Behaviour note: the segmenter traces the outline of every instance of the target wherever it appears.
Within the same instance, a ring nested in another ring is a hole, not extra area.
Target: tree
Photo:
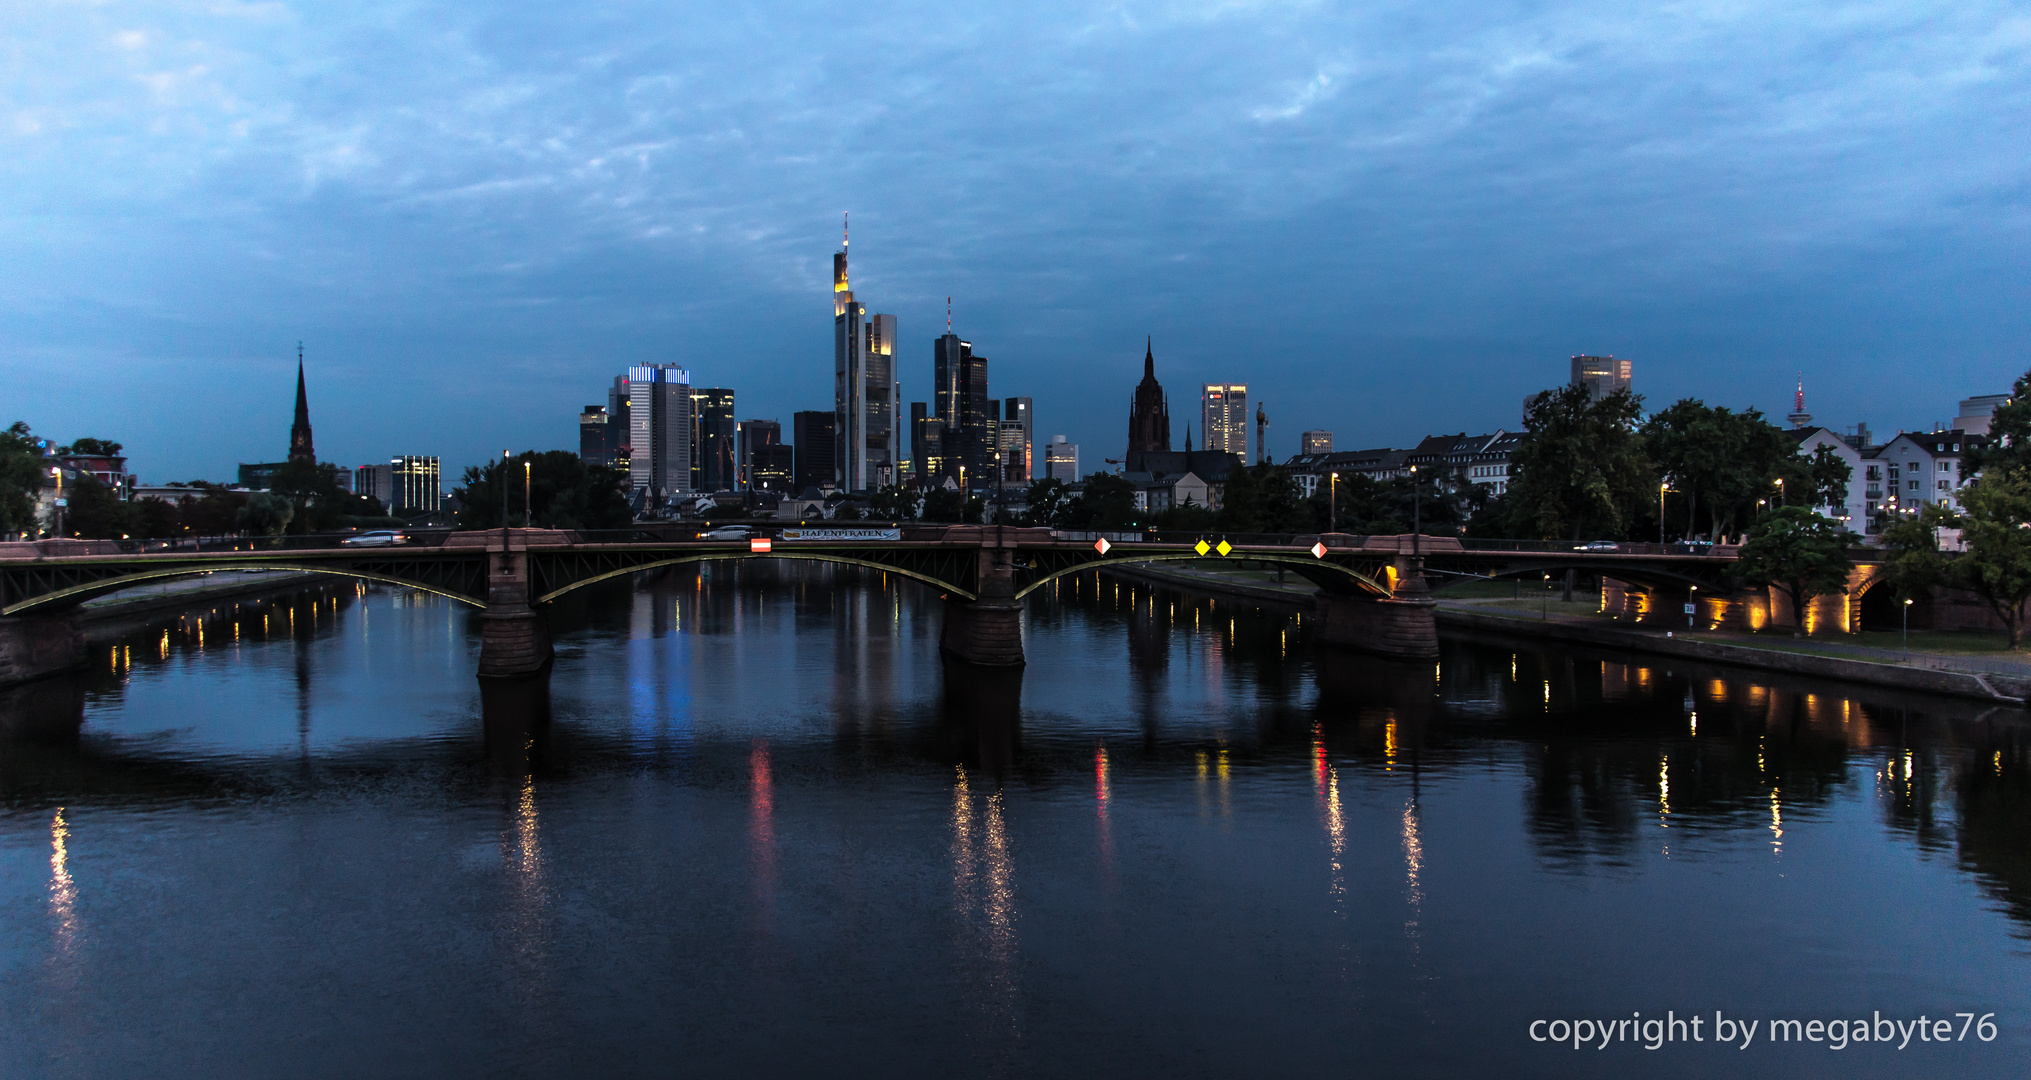
[[[1689,540],[1700,532],[1700,510],[1706,510],[1706,536],[1713,541],[1736,531],[1737,522],[1754,516],[1759,501],[1778,502],[1779,481],[1800,502],[1813,497],[1838,474],[1842,502],[1848,477],[1843,462],[1827,450],[1828,465],[1802,457],[1792,436],[1769,422],[1754,408],[1737,413],[1687,397],[1654,415],[1641,429],[1646,451],[1661,476],[1669,478],[1672,488],[1683,493],[1687,524],[1682,535]]]
[[[1955,515],[1939,506],[1931,506],[1915,517],[1895,516],[1880,534],[1886,556],[1883,563],[1885,580],[1900,600],[1915,600],[1928,596],[1932,589],[1946,583],[1946,559],[1938,548],[1937,528],[1950,526]]]
[[[115,441],[87,437],[74,440],[69,446],[60,448],[57,453],[70,455],[115,457],[119,456],[122,450],[122,444]]]
[[[1073,499],[1068,487],[1064,482],[1055,478],[1044,478],[1031,481],[1027,489],[1025,499],[1028,520],[1034,526],[1040,527],[1063,528],[1066,514]]]
[[[931,522],[958,523],[964,519],[967,507],[963,493],[957,490],[940,487],[932,489],[925,497],[922,513],[923,520]]]
[[[273,537],[284,535],[294,515],[295,507],[289,498],[272,492],[261,492],[251,495],[238,512],[238,525],[246,532]]]
[[[64,491],[67,504],[63,518],[66,535],[90,539],[111,539],[130,534],[128,505],[120,501],[116,492],[90,474],[80,473],[66,484]]]
[[[869,514],[873,519],[899,522],[916,518],[916,497],[914,493],[898,485],[886,485],[878,488],[869,494]]]
[[[1097,471],[1086,478],[1084,490],[1066,511],[1067,528],[1082,530],[1115,531],[1133,527],[1138,523],[1139,515],[1134,503],[1135,489],[1130,482],[1119,476]]]
[[[1239,533],[1300,533],[1314,530],[1312,514],[1300,497],[1297,486],[1286,470],[1278,466],[1264,464],[1250,467],[1236,467],[1230,472],[1222,493],[1222,506],[1218,514],[1218,527]]]
[[[634,517],[622,492],[625,474],[606,465],[589,465],[574,452],[558,450],[539,452],[530,450],[504,462],[495,460],[482,467],[467,467],[454,494],[460,503],[458,527],[462,529],[500,528],[502,524],[502,482],[504,465],[509,488],[506,508],[509,525],[520,527],[529,509],[528,521],[536,528],[588,530],[628,528]]]
[[[1839,508],[1846,506],[1849,484],[1852,477],[1852,467],[1831,447],[1821,443],[1816,449],[1805,470],[1814,501],[1811,505]]]
[[[1539,394],[1526,413],[1524,433],[1512,455],[1510,499],[1531,535],[1546,539],[1579,539],[1586,533],[1620,536],[1655,493],[1654,468],[1633,426],[1641,399],[1622,389],[1595,402],[1586,386],[1572,385]]]
[[[1845,537],[1836,523],[1805,507],[1787,506],[1767,513],[1751,530],[1739,552],[1735,572],[1743,582],[1760,587],[1771,586],[1782,590],[1792,602],[1795,619],[1794,635],[1804,637],[1806,608],[1816,596],[1844,593],[1851,564],[1847,554]]]
[[[2025,602],[2031,598],[2031,468],[1992,468],[1962,490],[1962,511],[1951,519],[1961,530],[1966,550],[1947,562],[1947,581],[1981,596],[2007,630],[2010,650],[2019,648],[2023,634]]]
[[[48,466],[37,440],[33,438],[27,423],[17,421],[0,433],[0,538],[10,538],[16,535],[34,536],[39,530],[36,514],[37,495],[48,474]]]

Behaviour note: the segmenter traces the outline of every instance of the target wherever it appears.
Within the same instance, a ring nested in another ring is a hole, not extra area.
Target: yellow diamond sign
[[[1099,554],[1105,555],[1111,546],[1112,546],[1106,538],[1103,537],[1096,540],[1094,547]]]
[[[1194,549],[1199,555],[1203,556],[1207,554],[1210,548],[1206,541],[1202,539],[1195,544]]]
[[[1219,544],[1216,550],[1223,556],[1227,556],[1233,550],[1231,545],[1227,541],[1223,539]]]

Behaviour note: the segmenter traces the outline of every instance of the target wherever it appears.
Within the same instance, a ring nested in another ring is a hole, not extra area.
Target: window
[[[1882,478],[1880,467],[1876,465],[1869,465],[1866,470],[1866,479],[1874,481]]]
[[[1939,473],[1951,473],[1953,470],[1953,462],[1950,460],[1942,460],[1937,463]]]
[[[1908,480],[1908,490],[1916,492],[1920,490],[1920,483],[1917,479]]]

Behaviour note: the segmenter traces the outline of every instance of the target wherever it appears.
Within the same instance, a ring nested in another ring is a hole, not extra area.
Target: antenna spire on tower
[[[850,239],[849,218],[850,212],[843,212],[842,219],[842,249],[848,248]]]
[[[1795,400],[1795,412],[1804,413],[1804,400],[1802,376],[1802,371],[1800,371]]]
[[[947,329],[948,335],[952,333],[952,298],[948,295],[947,302]]]

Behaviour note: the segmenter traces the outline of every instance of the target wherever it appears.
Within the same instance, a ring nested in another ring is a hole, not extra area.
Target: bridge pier
[[[85,641],[81,617],[75,609],[61,612],[0,617],[0,687],[23,682],[83,666],[86,661]]]
[[[1021,628],[1023,605],[1015,596],[1012,549],[1000,545],[999,529],[981,530],[992,538],[983,544],[979,557],[979,598],[972,601],[947,598],[941,638],[941,650],[952,657],[982,666],[1009,667],[1025,665]]]
[[[482,639],[478,673],[482,678],[509,678],[526,677],[546,671],[554,656],[544,614],[530,606],[529,568],[526,543],[518,550],[505,531],[491,535],[486,549],[489,566],[487,608],[480,615]]]
[[[1393,574],[1395,581],[1392,596],[1384,600],[1321,591],[1316,598],[1317,620],[1314,641],[1400,659],[1432,659],[1439,653],[1435,613],[1436,605],[1422,576],[1413,571]]]

